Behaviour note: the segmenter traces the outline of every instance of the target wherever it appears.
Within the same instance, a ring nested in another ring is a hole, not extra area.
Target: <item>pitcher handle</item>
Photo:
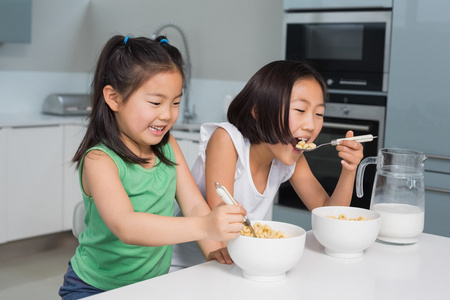
[[[363,177],[365,169],[368,164],[376,164],[377,162],[377,157],[368,157],[361,161],[361,162],[359,166],[358,167],[356,177],[356,193],[358,198],[359,198],[363,197],[364,193],[363,192]]]

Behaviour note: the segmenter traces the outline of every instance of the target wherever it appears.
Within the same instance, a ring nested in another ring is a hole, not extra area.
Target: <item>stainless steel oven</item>
[[[288,12],[284,14],[283,29],[283,50],[285,58],[291,60],[306,60],[316,68],[322,74],[330,89],[356,90],[367,91],[379,91],[386,92],[388,88],[388,76],[391,33],[391,10],[372,10],[370,11],[314,11]]]
[[[325,143],[337,138],[342,138],[348,130],[353,130],[355,135],[371,134],[378,137],[375,141],[364,144],[364,156],[376,156],[379,148],[383,147],[385,123],[386,96],[382,95],[368,95],[346,92],[348,93],[331,92],[329,101],[326,105],[324,123],[323,128],[316,141],[317,144]],[[340,175],[341,169],[340,159],[337,154],[335,147],[330,146],[321,148],[309,153],[304,153],[313,173],[328,193],[332,193],[336,185]],[[277,204],[287,207],[302,209],[306,210],[306,208],[293,189],[289,182],[285,182],[279,189]],[[353,195],[351,206],[369,208],[371,195],[372,183],[375,173],[375,165],[370,165],[365,171],[369,173],[364,177],[367,182],[364,183],[364,198],[357,198],[355,191]]]

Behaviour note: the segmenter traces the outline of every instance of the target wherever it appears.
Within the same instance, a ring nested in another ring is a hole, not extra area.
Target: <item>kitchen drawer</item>
[[[428,191],[430,190],[443,193],[448,195],[449,198],[450,196],[450,173],[445,173],[430,171],[425,171],[424,175],[425,181],[425,190]]]
[[[425,167],[426,171],[436,172],[441,173],[445,173],[450,174],[450,157],[448,156],[442,156],[429,154],[425,153],[427,157],[427,158],[425,162]]]
[[[443,236],[450,237],[450,220],[449,216],[450,212],[450,194],[437,191],[426,190],[426,194],[425,215],[425,225],[424,232]]]
[[[450,237],[450,220],[449,216],[450,212],[450,174],[426,171],[425,174],[425,224],[424,232]]]

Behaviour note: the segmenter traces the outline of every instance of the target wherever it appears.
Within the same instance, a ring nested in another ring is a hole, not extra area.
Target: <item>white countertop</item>
[[[5,127],[21,127],[42,126],[63,125],[67,124],[84,125],[88,124],[87,116],[66,116],[52,115],[40,113],[0,113],[0,128]],[[183,124],[177,125],[170,131],[175,137],[175,138],[195,141],[199,141],[199,132],[200,124]]]
[[[74,124],[76,125],[87,124],[86,120],[87,116],[63,116],[51,115],[39,113],[0,113],[0,127],[16,127],[39,126],[59,125],[64,124]]]
[[[119,299],[226,299],[247,300],[256,299],[260,300],[271,299],[380,299],[384,300],[395,299],[443,299],[450,296],[450,238],[422,233],[417,244],[405,246],[394,246],[376,242],[365,252],[363,258],[353,259],[340,259],[331,257],[325,254],[322,247],[316,240],[313,234],[310,230],[306,237],[305,250],[299,263],[289,272],[284,280],[278,282],[264,283],[247,280],[241,276],[241,270],[235,265],[222,265],[215,261],[210,262],[90,297],[94,300],[106,299],[110,300]]]

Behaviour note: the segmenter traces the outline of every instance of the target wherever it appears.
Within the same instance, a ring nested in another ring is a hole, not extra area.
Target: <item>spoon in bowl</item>
[[[221,185],[217,182],[215,182],[216,191],[221,198],[226,204],[233,205],[238,205],[238,203],[231,195],[225,187]],[[258,237],[255,232],[251,223],[247,217],[248,216],[244,216],[244,224],[249,227],[254,237],[258,238]]]
[[[361,143],[365,142],[369,142],[378,137],[371,134],[367,134],[369,135],[364,135],[346,138],[335,139],[328,143],[324,143],[322,144],[317,146],[313,143],[307,144],[304,141],[301,145],[300,143],[303,141],[301,141],[295,146],[296,148],[305,152],[310,152],[315,150],[323,146],[328,145],[332,145],[336,146],[336,145],[340,144],[341,141],[346,140],[352,140],[357,141]]]

